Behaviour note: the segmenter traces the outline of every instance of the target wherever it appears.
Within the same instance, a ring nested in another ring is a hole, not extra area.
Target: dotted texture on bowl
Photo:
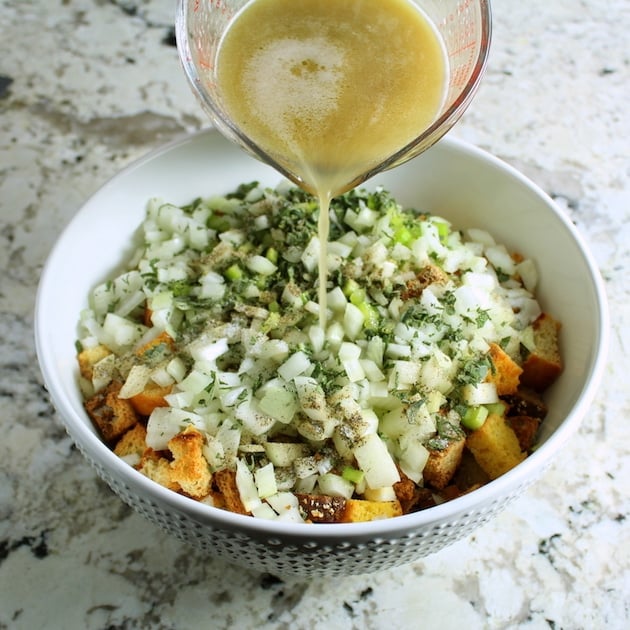
[[[208,555],[253,570],[284,576],[307,577],[356,575],[376,572],[405,564],[437,552],[460,539],[470,535],[473,530],[490,520],[525,490],[529,482],[515,488],[512,492],[478,508],[461,514],[455,519],[426,526],[416,531],[361,542],[351,541],[340,541],[332,544],[316,539],[316,526],[312,527],[313,538],[305,538],[298,544],[275,535],[263,540],[242,531],[235,531],[198,522],[190,516],[158,501],[141,496],[127,484],[113,476],[84,452],[85,456],[100,476],[122,500],[147,519],[178,539],[199,549]]]

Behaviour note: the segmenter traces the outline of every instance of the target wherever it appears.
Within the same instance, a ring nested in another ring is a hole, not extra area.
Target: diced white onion
[[[401,480],[395,464],[385,444],[377,434],[369,434],[363,440],[354,450],[354,454],[360,468],[365,474],[366,485],[371,488],[380,488],[386,486],[391,486]]]

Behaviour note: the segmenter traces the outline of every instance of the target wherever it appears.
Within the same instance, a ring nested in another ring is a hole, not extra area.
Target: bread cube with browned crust
[[[114,448],[114,453],[134,466],[138,464],[147,448],[146,441],[146,428],[139,422],[130,429],[119,439]]]
[[[208,463],[203,454],[204,438],[199,430],[191,426],[175,436],[167,443],[174,460],[170,463],[170,477],[172,481],[178,483],[184,493],[193,498],[201,499],[209,494],[212,480],[212,476]]]
[[[176,492],[181,490],[180,484],[173,480],[171,474],[170,460],[161,453],[148,448],[144,453],[136,469],[150,479],[162,486]]]
[[[480,428],[470,433],[466,439],[466,446],[471,451],[477,462],[491,480],[496,478],[510,470],[525,459],[526,453],[522,451],[517,437],[514,431],[508,424],[506,420],[502,415],[491,413]]]
[[[127,400],[118,397],[122,383],[114,381],[85,402],[85,409],[102,436],[104,441],[111,445],[138,422],[138,417],[131,403]]]
[[[428,488],[420,487],[413,481],[406,476],[402,471],[400,471],[401,480],[395,483],[393,487],[397,498],[400,503],[403,513],[406,514],[431,507],[436,504],[433,496],[433,492]]]
[[[488,355],[492,363],[492,368],[487,377],[486,381],[494,383],[499,396],[502,396],[515,393],[518,389],[523,370],[497,343],[491,343]]]
[[[438,489],[442,489],[449,484],[460,464],[465,445],[465,436],[460,437],[462,438],[449,440],[443,448],[432,448],[429,444],[427,447],[429,451],[429,457],[422,472],[424,483]]]
[[[234,470],[228,469],[223,469],[213,473],[213,485],[217,490],[221,500],[214,503],[223,508],[239,514],[249,514],[242,502],[236,482],[236,475]]]
[[[508,416],[506,420],[508,424],[516,434],[521,450],[527,452],[531,451],[535,443],[541,421],[539,418],[528,416]]]
[[[559,347],[559,334],[561,326],[559,322],[546,313],[542,313],[533,324],[535,349],[526,357],[522,364],[523,372],[521,379],[522,384],[539,392],[544,391],[556,380],[563,368]]]
[[[111,351],[105,345],[97,345],[92,347],[83,349],[78,355],[79,370],[82,377],[89,381],[92,381],[94,365],[107,356],[111,354]]]
[[[394,517],[402,515],[402,508],[398,500],[388,501],[372,501],[357,499],[350,499],[346,501],[346,508],[340,521],[345,523],[370,521]]]
[[[348,499],[338,496],[299,494],[297,496],[301,512],[307,521],[315,523],[341,523],[362,522],[395,517],[403,514],[402,507],[398,500],[390,501],[372,501],[360,499]]]
[[[146,343],[135,349],[136,356],[142,358],[145,363],[150,364],[159,362],[172,353],[175,347],[175,343],[173,339],[167,332],[164,331]]]
[[[503,401],[508,404],[507,416],[527,416],[535,418],[544,419],[548,410],[547,406],[540,393],[525,387],[519,387],[518,391],[511,395],[507,395],[503,397]]]
[[[158,407],[165,407],[169,405],[165,397],[172,392],[172,386],[161,386],[150,380],[145,386],[144,390],[133,396],[128,400],[139,415],[148,416]]]
[[[424,289],[432,284],[445,284],[448,280],[448,274],[440,267],[436,265],[430,264],[422,268],[412,279],[408,280],[401,294],[401,299],[406,300],[412,299],[420,297]]]

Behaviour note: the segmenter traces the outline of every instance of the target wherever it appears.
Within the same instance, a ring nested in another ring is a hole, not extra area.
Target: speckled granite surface
[[[185,82],[177,61],[171,27],[174,3],[168,0],[0,0],[0,540],[0,628],[22,629],[189,628],[620,628],[630,627],[630,441],[627,375],[630,370],[630,230],[630,121],[628,114],[630,4],[625,0],[495,1],[495,37],[488,72],[476,100],[453,134],[478,144],[514,164],[556,197],[588,240],[606,281],[613,319],[612,347],[605,382],[582,426],[554,467],[516,503],[475,535],[435,555],[394,571],[342,580],[286,580],[247,572],[198,555],[133,513],[114,496],[72,446],[48,402],[36,363],[32,333],[32,314],[39,273],[53,241],[84,199],[126,163],[164,142],[207,124]]]

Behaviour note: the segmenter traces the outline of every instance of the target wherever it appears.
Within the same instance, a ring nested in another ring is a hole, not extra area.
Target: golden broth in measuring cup
[[[317,195],[320,201],[319,238],[320,242],[319,287],[320,323],[325,323],[326,281],[326,243],[328,235],[328,205],[331,198],[349,189],[359,177],[385,160],[421,134],[436,118],[442,106],[448,83],[448,66],[445,49],[437,30],[416,5],[406,0],[257,0],[245,6],[232,22],[220,41],[215,63],[217,98],[235,126],[283,168],[303,187]]]

